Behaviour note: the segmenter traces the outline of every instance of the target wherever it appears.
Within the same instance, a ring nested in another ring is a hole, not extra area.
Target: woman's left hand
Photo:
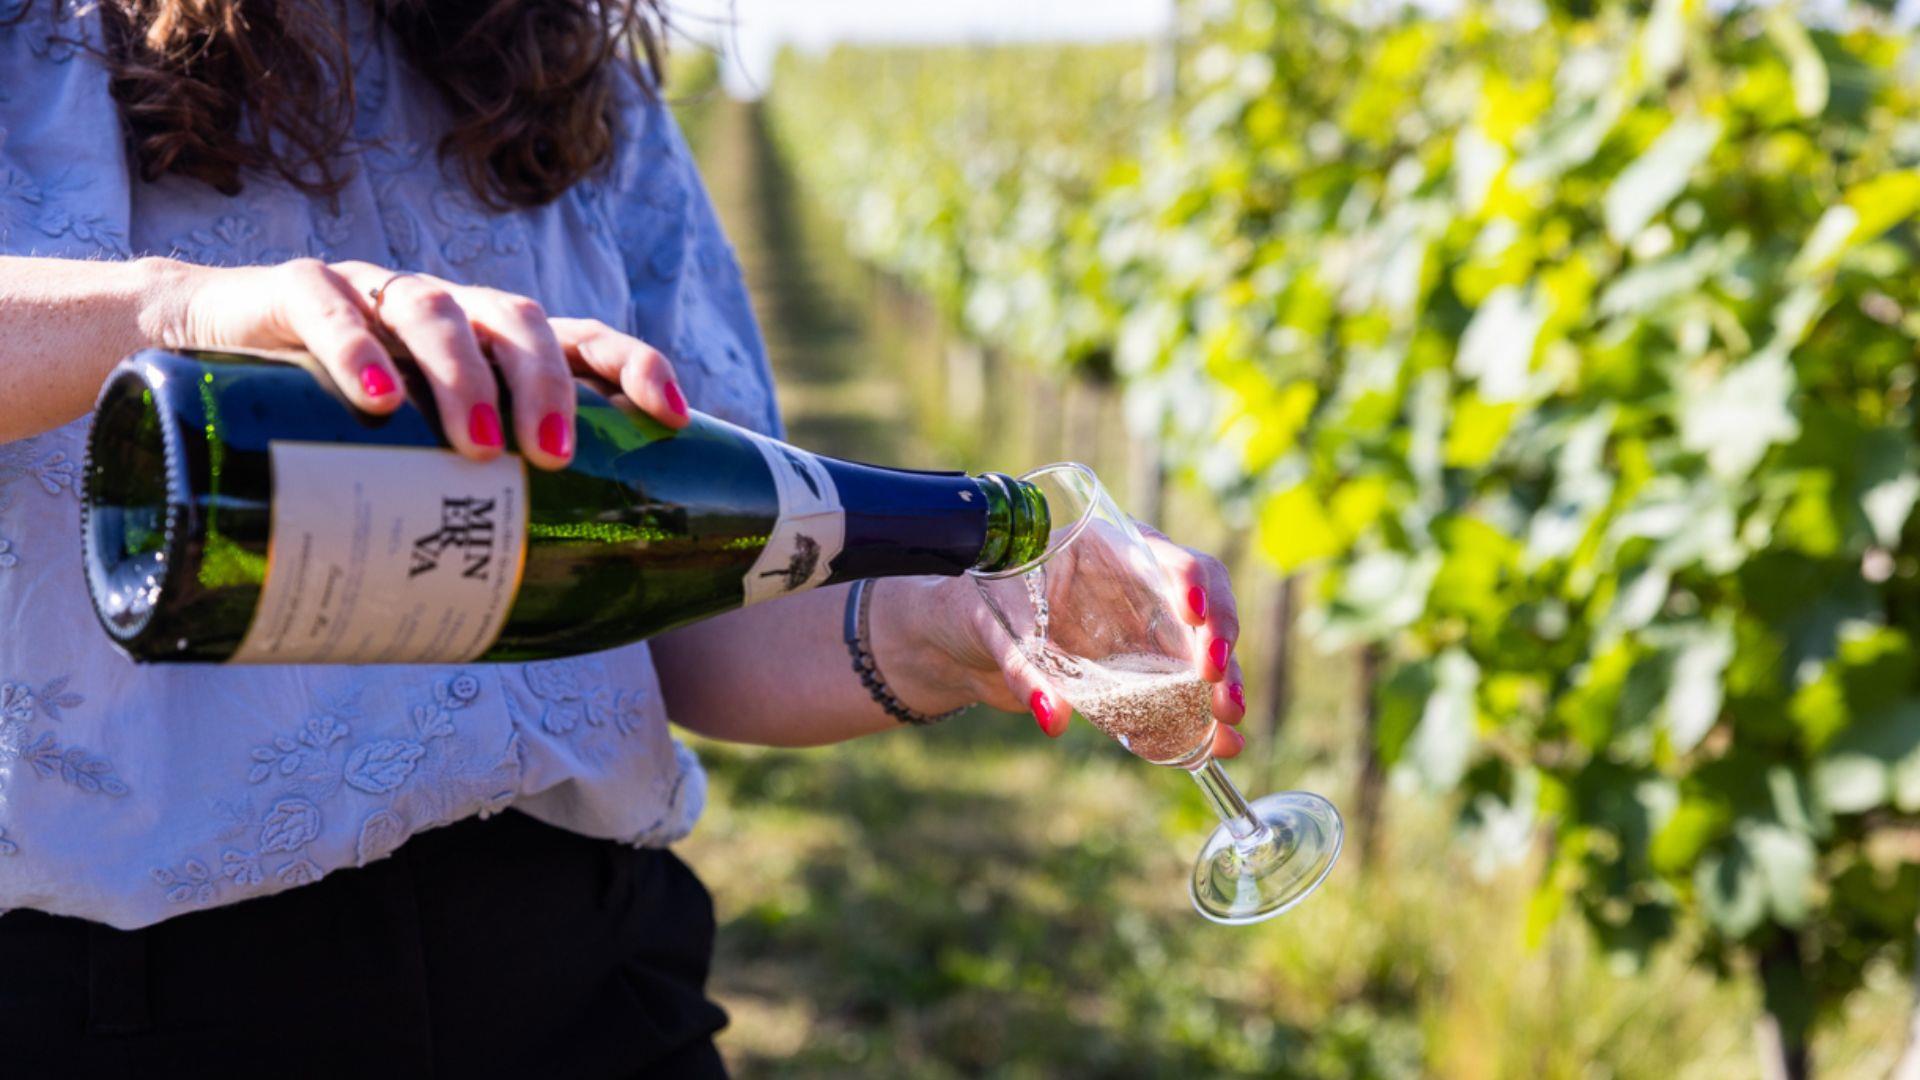
[[[326,371],[357,410],[384,416],[400,406],[404,383],[388,349],[408,350],[439,412],[443,433],[452,449],[478,461],[504,453],[509,429],[522,457],[541,469],[566,467],[574,451],[577,376],[590,376],[614,387],[661,423],[676,430],[690,422],[686,403],[667,358],[645,343],[595,321],[552,317],[530,297],[352,260],[330,264],[303,258],[273,266],[207,267],[160,259],[150,261],[157,345],[305,349]],[[512,394],[512,416],[500,415],[501,389]]]
[[[877,583],[874,638],[880,664],[897,696],[914,708],[933,713],[976,701],[1007,711],[1029,711],[1045,734],[1056,738],[1067,729],[1071,714],[1019,653],[970,580],[963,578],[889,579]],[[1247,713],[1240,663],[1233,655],[1239,632],[1236,600],[1226,568],[1210,555],[1177,544],[1143,523],[1140,528],[1165,576],[1168,604],[1200,635],[1200,676],[1213,686],[1210,706],[1221,723],[1214,734],[1214,756],[1227,759],[1240,754],[1246,740],[1236,729]],[[905,655],[885,656],[888,642]]]
[[[1240,754],[1246,738],[1236,729],[1247,714],[1243,675],[1238,658],[1234,654],[1240,632],[1237,603],[1227,568],[1214,556],[1177,544],[1156,529],[1139,524],[1160,566],[1166,574],[1174,608],[1190,625],[1196,627],[1204,644],[1202,678],[1213,685],[1211,702],[1214,715],[1224,724],[1215,733],[1215,757],[1230,758]],[[1064,732],[1065,720],[1058,725]]]

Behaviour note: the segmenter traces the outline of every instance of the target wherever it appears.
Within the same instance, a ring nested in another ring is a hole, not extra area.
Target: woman
[[[75,554],[77,469],[86,409],[111,364],[141,346],[198,344],[310,350],[361,409],[393,410],[401,384],[378,335],[389,332],[418,358],[458,451],[481,460],[501,453],[505,424],[536,467],[558,468],[572,453],[571,375],[603,377],[667,425],[684,424],[688,403],[761,431],[779,431],[767,368],[735,263],[651,80],[621,43],[650,37],[643,10],[591,0],[347,0],[337,6],[298,0],[0,0],[0,440],[0,692],[0,910],[0,1035],[4,1075],[703,1075],[722,1071],[710,1039],[725,1018],[703,995],[713,922],[706,893],[665,847],[687,833],[704,801],[699,763],[668,735],[667,718],[713,737],[784,746],[820,745],[899,726],[850,669],[840,634],[845,589],[821,590],[591,657],[527,665],[351,668],[134,667],[110,649],[93,621]],[[896,702],[925,714],[979,701],[1031,712],[1049,736],[1065,728],[1067,706],[1019,665],[964,582],[900,578],[875,588],[869,642]],[[1182,606],[1207,636],[1216,714],[1231,724],[1242,717],[1232,595],[1219,564],[1160,540]],[[1219,752],[1237,753],[1240,737],[1223,726]]]

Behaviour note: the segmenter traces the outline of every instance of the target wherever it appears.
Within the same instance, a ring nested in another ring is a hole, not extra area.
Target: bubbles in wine
[[[1157,654],[1125,654],[1094,661],[1082,659],[1075,666],[1077,671],[1060,688],[1079,712],[1136,755],[1163,764],[1187,758],[1207,739],[1212,724],[1209,687],[1187,661]]]

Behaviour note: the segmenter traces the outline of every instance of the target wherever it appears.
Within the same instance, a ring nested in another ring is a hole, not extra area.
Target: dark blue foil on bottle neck
[[[980,557],[987,538],[987,502],[976,480],[963,473],[885,470],[825,457],[821,460],[832,477],[845,513],[845,533],[842,551],[832,564],[828,584],[882,576],[936,574],[958,575],[972,568]]]

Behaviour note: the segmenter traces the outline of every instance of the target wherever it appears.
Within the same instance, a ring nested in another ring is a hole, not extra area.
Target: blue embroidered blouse
[[[577,833],[659,847],[685,836],[703,806],[705,780],[693,755],[670,737],[651,660],[644,644],[562,662],[451,667],[138,667],[113,651],[96,625],[80,573],[76,490],[85,422],[0,447],[0,908],[30,908],[131,927],[312,882],[332,871],[385,857],[414,832],[510,806]],[[670,117],[654,98],[629,82],[616,163],[546,207],[489,213],[439,161],[435,149],[443,115],[436,93],[410,70],[378,21],[356,4],[352,40],[358,94],[352,181],[336,202],[308,197],[270,177],[253,177],[236,198],[177,176],[144,183],[129,163],[104,69],[68,39],[99,42],[95,15],[69,15],[55,29],[44,1],[13,26],[22,0],[0,0],[0,254],[120,259],[155,253],[204,264],[262,264],[298,257],[355,258],[530,295],[554,313],[598,318],[658,346],[672,358],[695,406],[769,434],[779,430],[765,356],[734,259]]]

